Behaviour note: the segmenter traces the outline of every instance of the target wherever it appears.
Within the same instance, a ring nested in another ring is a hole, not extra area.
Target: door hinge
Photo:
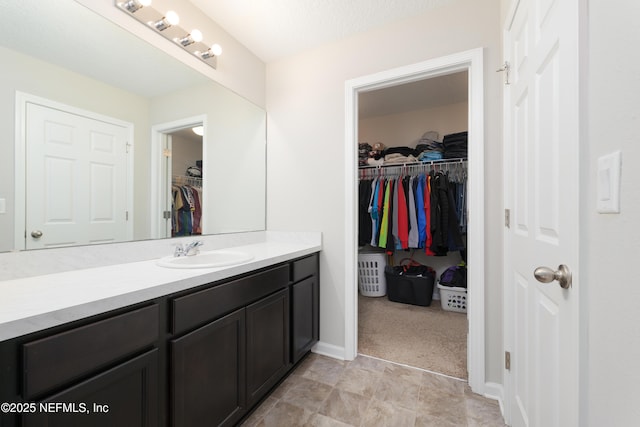
[[[126,153],[129,153],[130,151],[130,147],[133,145],[128,142],[126,144]]]
[[[505,227],[510,228],[510,209],[505,209]]]
[[[505,368],[506,370],[510,370],[511,368],[511,359],[510,352],[506,351],[505,352]]]
[[[167,210],[168,211],[163,211],[163,218],[166,219],[170,219],[171,217],[171,212]]]
[[[125,220],[128,221],[129,219],[129,212],[127,211],[125,211]]]

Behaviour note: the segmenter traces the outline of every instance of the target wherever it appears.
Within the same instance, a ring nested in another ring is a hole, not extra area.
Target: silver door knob
[[[547,267],[539,267],[535,269],[534,274],[535,278],[540,282],[545,283],[549,283],[555,280],[557,280],[563,289],[567,289],[571,287],[572,281],[572,277],[571,273],[569,269],[566,265],[560,265],[556,271],[553,270]]]
[[[31,236],[34,238],[38,239],[38,238],[42,237],[43,234],[42,231],[38,230],[35,230],[31,232]]]

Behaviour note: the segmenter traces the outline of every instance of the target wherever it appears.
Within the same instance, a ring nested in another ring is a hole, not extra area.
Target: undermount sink
[[[157,261],[157,265],[168,268],[210,268],[234,265],[243,263],[249,261],[254,258],[252,254],[240,251],[224,250],[216,250],[214,251],[202,252],[196,255],[175,257],[174,256],[164,257]]]

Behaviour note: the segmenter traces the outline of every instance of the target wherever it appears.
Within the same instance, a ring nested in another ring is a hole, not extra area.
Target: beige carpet
[[[385,297],[376,298],[359,295],[358,304],[359,319],[358,352],[367,355],[460,378],[467,379],[466,360],[467,318],[465,313],[450,312],[442,309],[439,300],[434,300],[429,308],[392,302]]]

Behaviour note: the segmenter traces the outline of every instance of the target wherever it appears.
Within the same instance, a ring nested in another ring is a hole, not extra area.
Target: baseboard
[[[484,392],[484,396],[488,398],[493,400],[497,400],[500,408],[501,413],[504,419],[505,413],[503,404],[504,400],[504,389],[502,384],[490,382],[485,382]]]
[[[337,346],[320,341],[310,350],[314,353],[340,360],[345,360],[345,348],[343,347]]]

